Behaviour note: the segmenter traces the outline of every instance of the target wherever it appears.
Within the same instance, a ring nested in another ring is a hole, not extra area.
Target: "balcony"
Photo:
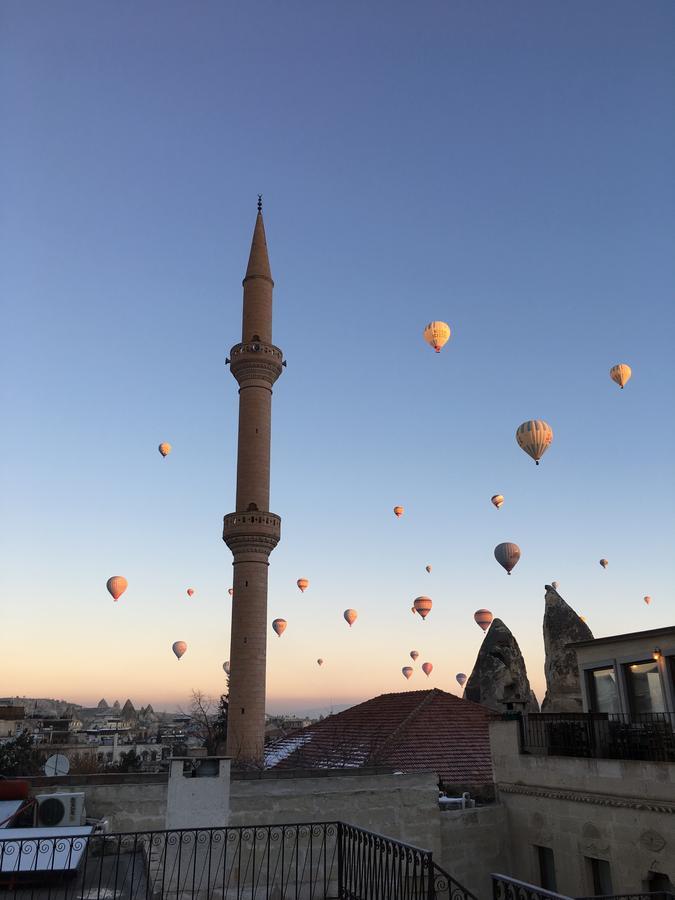
[[[520,717],[520,752],[534,755],[631,760],[675,763],[675,713],[664,712],[639,715],[612,713],[547,713],[531,714]],[[512,718],[508,713],[503,718]]]
[[[64,828],[58,836],[31,835],[31,829],[15,829],[0,841],[0,894],[9,889],[13,900],[161,900],[230,900],[329,900],[477,900],[433,861],[431,852],[340,822],[330,822],[108,834],[72,834],[79,829]]]

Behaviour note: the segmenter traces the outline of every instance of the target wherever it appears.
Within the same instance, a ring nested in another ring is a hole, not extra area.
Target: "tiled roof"
[[[430,769],[436,772],[444,783],[462,785],[485,785],[493,781],[488,728],[490,712],[480,705],[437,689],[422,691],[411,691],[381,695],[291,734],[270,744],[265,751],[269,768],[356,768],[375,765],[390,766],[405,772]]]

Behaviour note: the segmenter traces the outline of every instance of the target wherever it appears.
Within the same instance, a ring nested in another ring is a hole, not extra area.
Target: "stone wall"
[[[618,760],[526,755],[519,753],[518,723],[514,721],[494,721],[490,727],[494,769],[500,803],[506,808],[508,830],[511,836],[511,874],[515,877],[536,884],[540,883],[537,846],[548,847],[554,854],[558,892],[573,897],[594,894],[591,858],[607,861],[610,868],[613,892],[619,894],[639,892],[648,888],[650,873],[664,873],[675,879],[675,764]]]
[[[440,830],[441,844],[440,855],[436,856],[436,861],[461,884],[480,898],[492,897],[491,873],[509,873],[511,868],[506,808],[499,804],[456,811],[445,811],[440,814]]]

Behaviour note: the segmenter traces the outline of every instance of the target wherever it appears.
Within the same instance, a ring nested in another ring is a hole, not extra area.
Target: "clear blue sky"
[[[289,360],[274,396],[272,508],[283,517],[283,539],[270,561],[270,615],[290,622],[281,641],[270,632],[269,709],[322,709],[407,686],[399,672],[413,646],[436,666],[430,684],[455,690],[454,674],[472,667],[482,636],[471,616],[487,605],[511,627],[524,650],[532,683],[541,696],[543,585],[552,579],[598,635],[673,624],[673,381],[675,6],[670,2],[305,2],[279,3],[4,2],[0,34],[2,378],[2,642],[0,692],[65,696],[80,701],[184,702],[192,686],[217,694],[229,648],[230,553],[221,541],[222,516],[234,506],[237,394],[223,359],[240,334],[241,288],[259,191],[263,193],[275,293],[275,340]],[[539,468],[515,445],[517,424],[538,416],[550,422],[556,439]],[[437,317],[451,323],[453,338],[439,357],[421,341],[424,323]],[[524,555],[510,579],[493,560],[494,545],[517,541]],[[434,610],[425,623],[410,614],[411,599],[422,592],[434,598]],[[607,375],[618,361],[633,366],[633,379],[622,393]],[[104,583],[114,573],[129,578],[128,592],[113,605]],[[351,632],[340,617],[347,605],[361,613]],[[169,650],[176,638],[190,645],[179,664]],[[175,447],[166,461],[155,450],[161,440]],[[488,502],[496,491],[507,497],[499,513]],[[301,575],[312,582],[302,597],[294,586]],[[399,522],[390,511],[399,502],[407,511]]]

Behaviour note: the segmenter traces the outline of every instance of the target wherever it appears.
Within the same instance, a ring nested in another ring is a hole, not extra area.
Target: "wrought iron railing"
[[[541,713],[525,715],[521,717],[521,750],[526,753],[560,756],[675,762],[675,713],[657,713],[638,715],[595,713]]]
[[[493,900],[572,900],[568,897],[518,880],[510,877],[498,874],[492,874]]]
[[[83,829],[62,828],[57,835],[32,836],[29,829],[13,829],[6,838],[0,836],[0,893],[11,889],[13,900],[209,900],[326,900],[331,897],[346,900],[476,900],[472,895],[434,864],[431,852],[339,822],[83,835]]]
[[[656,891],[654,892],[636,892],[631,894],[609,895],[593,895],[588,897],[578,898],[576,900],[675,900],[675,894],[668,891]]]

